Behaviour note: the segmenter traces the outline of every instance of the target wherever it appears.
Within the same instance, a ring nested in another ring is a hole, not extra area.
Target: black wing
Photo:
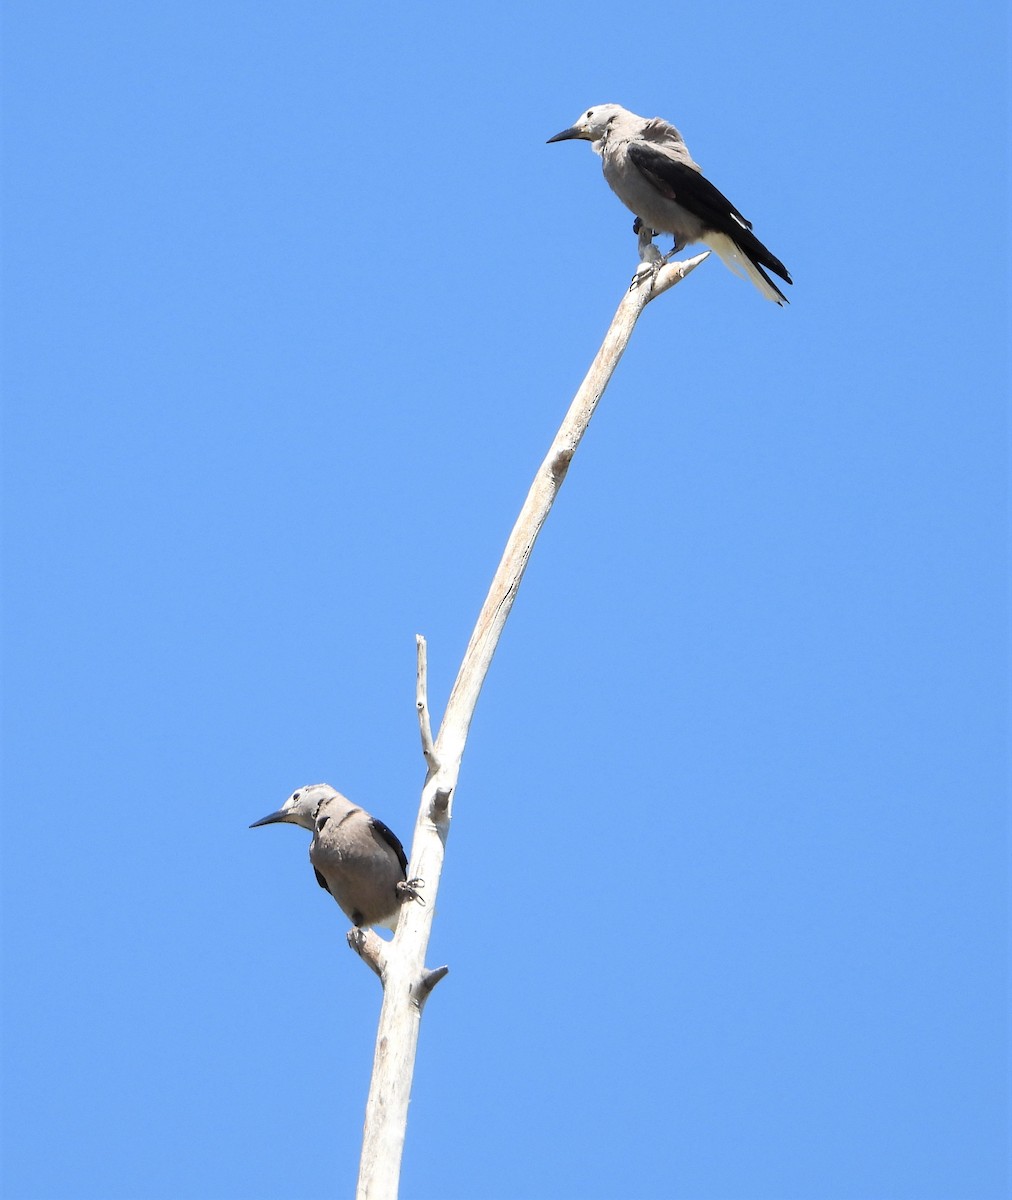
[[[789,283],[793,282],[786,268],[751,232],[752,226],[721,192],[696,170],[652,146],[641,142],[631,142],[628,146],[629,159],[659,192],[701,220],[707,229],[729,236],[754,263],[763,265]]]
[[[403,846],[395,834],[381,821],[373,816],[370,820],[373,831],[394,850],[400,864],[402,872],[406,875],[408,862]]]

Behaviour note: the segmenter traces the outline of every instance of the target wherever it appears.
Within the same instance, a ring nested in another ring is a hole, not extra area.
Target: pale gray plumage
[[[389,828],[326,783],[306,785],[294,792],[279,810],[252,824],[250,828],[273,823],[293,823],[313,832],[309,855],[317,880],[333,897],[355,926],[382,925],[392,930],[396,928],[406,873],[407,861],[402,845]]]
[[[787,299],[763,268],[767,268],[791,284],[786,267],[751,233],[751,225],[717,189],[704,178],[676,127],[658,118],[646,119],[612,103],[589,108],[574,125],[551,138],[549,142],[577,139],[590,141],[595,152],[601,155],[604,177],[621,201],[651,230],[672,234],[678,249],[696,241],[708,245],[733,272],[751,281],[763,296],[783,306]]]

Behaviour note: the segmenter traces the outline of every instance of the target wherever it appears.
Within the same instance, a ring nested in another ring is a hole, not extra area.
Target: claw
[[[398,882],[396,885],[396,891],[402,903],[411,901],[415,901],[424,907],[426,903],[424,899],[420,894],[420,889],[424,888],[424,880],[420,878],[412,878],[414,879]]]

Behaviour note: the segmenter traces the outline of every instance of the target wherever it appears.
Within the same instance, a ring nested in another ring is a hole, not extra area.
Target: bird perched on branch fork
[[[395,931],[402,902],[409,899],[419,900],[420,880],[406,881],[408,861],[401,842],[387,826],[324,782],[305,786],[294,792],[279,810],[253,823],[250,828],[275,823],[293,823],[313,832],[309,855],[318,883],[333,896],[355,927],[380,925]]]
[[[767,273],[767,269],[788,283],[793,283],[785,266],[752,234],[752,225],[700,171],[677,128],[660,118],[645,119],[613,103],[589,108],[574,125],[548,139],[549,143],[575,139],[591,141],[592,149],[602,157],[603,174],[616,195],[638,217],[634,230],[639,233],[640,223],[656,232],[674,235],[674,253],[690,243],[702,242],[714,251],[733,272],[750,281],[764,297],[784,306],[788,300]]]

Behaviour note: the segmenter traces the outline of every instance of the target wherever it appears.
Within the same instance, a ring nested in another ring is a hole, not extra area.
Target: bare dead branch
[[[364,929],[355,927],[347,933],[348,944],[378,976],[384,983],[388,953],[388,943],[381,938],[370,929]]]
[[[417,1002],[420,1009],[422,1008],[437,983],[448,974],[449,968],[445,965],[438,968],[432,969],[425,972],[416,989]]]
[[[429,766],[414,833],[409,877],[424,879],[428,905],[406,904],[400,911],[398,927],[385,961],[384,991],[365,1126],[357,1200],[396,1200],[421,1010],[425,998],[447,969],[429,970],[423,965],[434,915],[454,795],[470,723],[485,678],[537,538],[569,469],[569,465],[646,303],[681,280],[707,257],[705,253],[681,263],[667,263],[641,230],[640,243],[641,265],[620,303],[603,342],[532,483],[482,607],[461,664],[434,745],[426,734],[427,700],[424,694],[424,639],[418,637],[418,683],[416,693],[424,755]]]
[[[418,716],[423,753],[430,773],[437,771],[439,766],[433,741],[427,695],[427,648],[426,639],[421,635],[416,635],[416,654],[417,658],[416,679],[416,707]]]

